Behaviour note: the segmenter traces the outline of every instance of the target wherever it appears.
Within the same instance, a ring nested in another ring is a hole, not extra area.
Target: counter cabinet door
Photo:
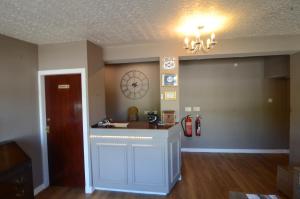
[[[93,141],[92,148],[92,158],[93,172],[93,176],[95,187],[100,187],[103,185],[113,184],[128,185],[128,145],[129,144],[115,141],[110,141],[105,140],[97,139]]]
[[[174,136],[170,138],[169,143],[169,168],[170,180],[170,184],[174,184],[180,176],[181,162],[181,156],[180,137],[178,136]]]
[[[165,151],[165,145],[158,143],[158,144],[151,142],[142,142],[138,143],[132,143],[131,146],[131,176],[132,184],[138,186],[166,186],[166,169],[167,163],[165,162],[166,158]]]

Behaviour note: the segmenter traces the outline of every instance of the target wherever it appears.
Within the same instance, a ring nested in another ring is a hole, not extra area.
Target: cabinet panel
[[[127,150],[128,152],[127,144],[109,143],[98,143],[96,144],[97,148],[97,162],[98,168],[96,165],[96,169],[98,169],[98,182],[101,183],[110,183],[127,184],[128,182],[128,173],[127,175],[128,167],[128,161]]]
[[[132,162],[133,184],[138,185],[165,185],[165,160],[163,148],[161,145],[143,144],[133,144],[132,147]]]
[[[179,174],[180,176],[180,144],[179,140],[174,140],[174,141],[169,143],[170,157],[170,164],[171,168],[170,170],[171,176],[170,174],[171,179],[170,179],[172,184],[176,179],[176,176],[177,178]]]

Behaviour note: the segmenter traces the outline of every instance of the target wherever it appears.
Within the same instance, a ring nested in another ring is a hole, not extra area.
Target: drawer
[[[14,198],[27,199],[31,199],[33,198],[33,194],[32,177],[31,168],[25,167],[12,172],[6,174],[6,175],[1,177],[0,182],[0,194],[1,198],[10,199]]]

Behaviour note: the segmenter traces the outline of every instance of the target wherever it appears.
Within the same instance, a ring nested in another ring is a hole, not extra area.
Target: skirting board
[[[156,192],[140,191],[127,190],[123,189],[115,189],[105,188],[95,187],[95,190],[109,191],[118,192],[134,193],[141,194],[153,195],[157,195],[164,196],[168,194],[166,193]]]
[[[205,148],[181,148],[181,151],[184,152],[197,152],[214,153],[237,153],[254,154],[289,154],[289,149],[223,149]]]
[[[94,188],[90,186],[86,186],[85,188],[85,192],[86,194],[90,194],[94,192],[95,189]]]
[[[48,187],[44,184],[42,184],[40,185],[34,189],[34,196],[35,196]]]

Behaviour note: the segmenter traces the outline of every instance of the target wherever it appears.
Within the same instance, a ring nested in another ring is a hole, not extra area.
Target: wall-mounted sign
[[[58,89],[70,89],[70,85],[68,84],[60,84],[59,86],[58,84]]]
[[[163,69],[168,70],[175,69],[176,65],[176,59],[173,57],[164,57],[163,60]]]
[[[162,74],[162,86],[177,86],[178,84],[177,75],[175,74]]]
[[[167,100],[176,100],[176,91],[165,91],[164,95],[164,99]]]

